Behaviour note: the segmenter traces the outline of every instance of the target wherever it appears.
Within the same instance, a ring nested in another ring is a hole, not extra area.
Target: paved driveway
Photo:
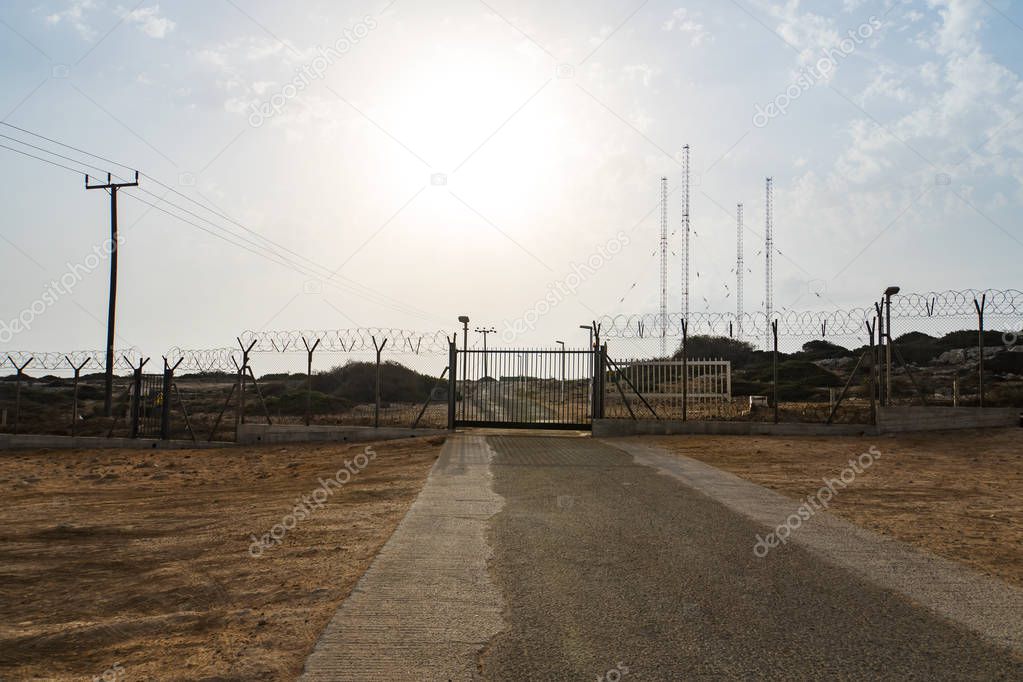
[[[812,543],[790,543],[759,559],[752,551],[756,536],[767,532],[767,520],[797,504],[693,461],[673,472],[674,462],[638,450],[635,457],[600,441],[575,437],[458,435],[450,438],[416,503],[322,636],[306,665],[307,680],[681,680],[704,679],[1023,679],[1023,659],[1017,655],[1023,635],[1023,597],[1019,591],[891,545],[863,530],[822,518],[818,528],[801,530]]]

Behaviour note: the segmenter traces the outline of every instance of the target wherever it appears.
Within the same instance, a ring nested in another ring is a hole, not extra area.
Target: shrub
[[[751,343],[726,337],[703,335],[695,335],[688,338],[687,354],[690,359],[718,359],[731,361],[734,366],[741,366],[748,362],[754,354],[754,349]],[[681,349],[671,357],[675,360],[680,360],[682,356]]]

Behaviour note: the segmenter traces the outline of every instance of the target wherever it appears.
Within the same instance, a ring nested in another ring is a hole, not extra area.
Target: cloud
[[[696,48],[712,37],[711,35],[700,22],[698,13],[690,13],[687,8],[678,8],[673,11],[672,15],[662,26],[663,30],[671,32],[677,30],[690,36],[690,45]]]
[[[83,39],[91,41],[97,37],[97,32],[86,20],[86,13],[96,8],[96,4],[91,0],[71,0],[67,5],[66,9],[47,15],[46,22],[53,26],[63,23],[71,25]]]
[[[160,5],[156,4],[149,7],[139,8],[123,14],[125,21],[137,25],[144,34],[156,39],[162,39],[176,27],[176,23],[170,19],[160,14]]]

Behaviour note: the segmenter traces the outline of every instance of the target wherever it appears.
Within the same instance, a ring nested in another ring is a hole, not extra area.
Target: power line
[[[6,135],[0,134],[0,138],[4,138],[59,158],[76,163],[103,174],[109,173],[107,170],[88,164],[78,159],[62,155],[52,151]]]
[[[337,287],[343,291],[366,299],[375,298],[372,302],[389,301],[393,310],[401,310],[429,320],[429,316],[426,312],[404,304],[352,279],[339,275],[334,271],[269,238],[226,215],[188,196],[150,175],[142,173],[147,179],[250,234],[306,263],[303,267],[308,271],[301,274],[323,280],[337,279],[345,283],[347,288]],[[0,121],[3,125],[97,159],[125,168],[131,169],[131,167],[63,142],[5,122]],[[218,225],[212,221],[141,188],[140,190],[161,201],[240,239],[245,238]],[[268,246],[245,240],[256,248],[265,249],[279,259],[294,262]],[[61,157],[91,168],[100,170],[81,161],[67,157]],[[41,151],[58,156],[55,152],[36,147]],[[19,140],[14,140],[22,144],[33,146]]]
[[[234,238],[272,255],[271,261],[305,276],[326,281],[340,291],[359,297],[386,308],[425,319],[431,319],[429,314],[378,292],[349,278],[334,274],[327,268],[266,237],[223,214],[185,195],[155,178],[145,174],[141,175],[209,212],[239,227],[247,232],[309,264],[305,265],[279,253],[275,249],[236,233],[205,217],[140,187],[138,189],[159,201],[187,214]],[[83,154],[119,165],[124,166],[99,155],[19,127],[3,124]],[[74,159],[8,136],[0,135],[18,143],[104,173],[108,172],[78,159]],[[77,169],[4,145],[0,147],[64,169],[78,174],[89,175],[86,171]],[[129,195],[137,200],[195,227],[200,227],[196,224],[146,201],[135,195]],[[268,257],[261,253],[218,235],[207,229],[202,230],[230,244],[241,247],[253,254]],[[335,278],[339,283],[328,281]]]
[[[77,175],[85,175],[88,174],[80,170],[71,168],[65,165],[14,148],[1,144],[0,143],[0,148],[6,149],[31,158],[65,169],[74,173]]]
[[[316,277],[315,273],[309,271],[296,263],[289,261],[272,251],[264,249],[260,252],[243,242],[233,241],[223,235],[227,234],[236,239],[243,239],[241,236],[218,227],[224,234],[222,234],[174,213],[136,195],[128,193],[133,199],[225,242],[302,275]],[[381,299],[382,295],[378,295],[376,300],[369,300],[373,304],[401,313],[424,319],[430,319],[428,315],[424,312],[395,305]],[[359,294],[343,288],[338,283],[326,282],[331,286],[351,294]],[[179,210],[184,210],[175,204],[163,201],[169,205]],[[370,298],[363,294],[363,298]]]
[[[92,153],[73,146],[20,127],[0,120],[0,124],[50,142],[73,150],[86,155],[112,164],[133,172],[136,170],[132,167]]]

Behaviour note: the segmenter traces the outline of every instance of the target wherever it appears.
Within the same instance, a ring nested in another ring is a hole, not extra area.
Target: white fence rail
[[[726,360],[695,359],[687,362],[659,360],[638,360],[615,363],[605,387],[605,416],[611,418],[630,417],[629,407],[638,414],[642,412],[649,412],[643,400],[647,402],[661,418],[678,418],[682,415],[684,388],[689,409],[696,412],[732,404],[731,362]],[[684,387],[683,380],[684,367],[687,379]]]

